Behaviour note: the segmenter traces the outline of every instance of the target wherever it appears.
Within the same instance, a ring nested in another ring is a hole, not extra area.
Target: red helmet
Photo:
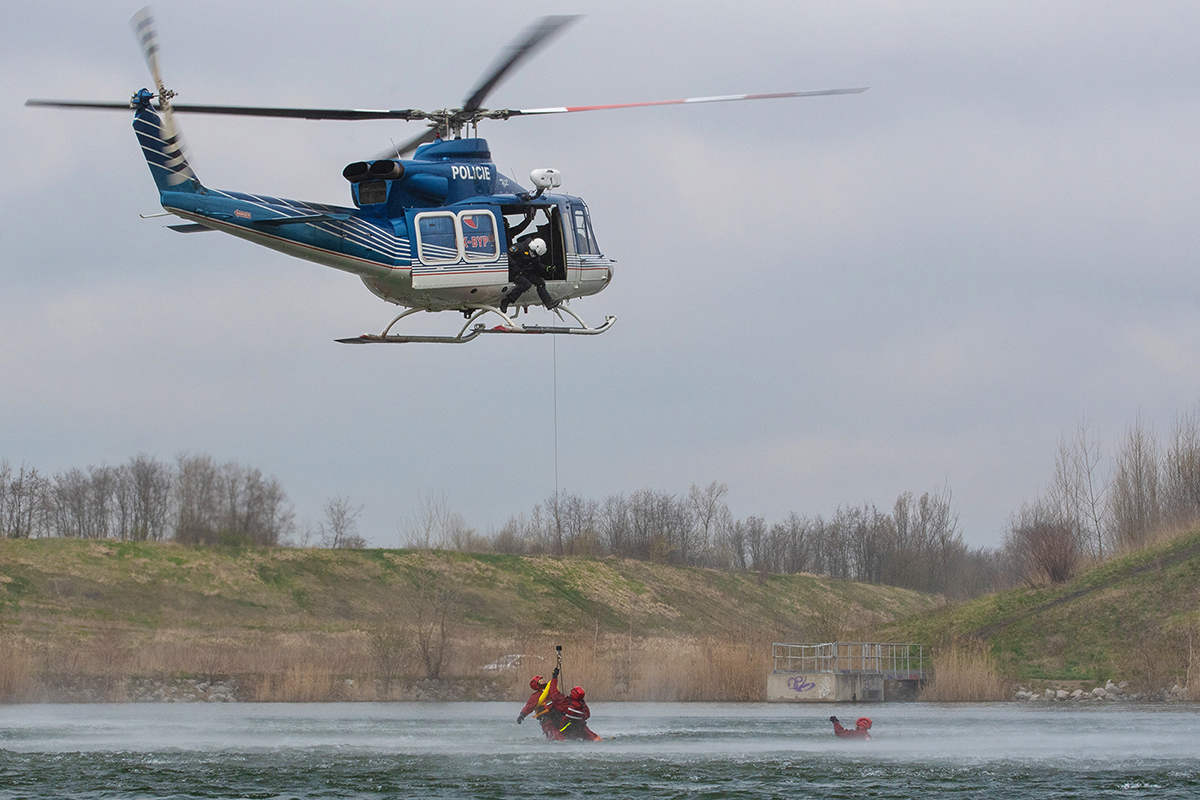
[[[544,677],[539,675],[535,675],[530,682],[530,687],[533,689],[537,689],[541,688],[545,685],[546,681]]]
[[[871,719],[866,717],[860,717],[856,722],[856,728],[860,730],[866,730],[871,728],[873,723]]]
[[[584,698],[585,694],[584,690],[580,686],[576,686],[571,689],[570,696],[571,698],[577,700],[581,700]]]

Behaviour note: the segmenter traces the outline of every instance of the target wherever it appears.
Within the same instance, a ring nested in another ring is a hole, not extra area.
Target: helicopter
[[[517,37],[458,107],[434,111],[252,107],[173,103],[176,92],[165,87],[160,67],[158,28],[148,6],[130,19],[155,87],[142,88],[126,103],[29,99],[26,106],[133,111],[133,127],[160,195],[163,216],[175,215],[185,222],[166,226],[180,233],[218,231],[305,260],[357,275],[373,294],[404,309],[380,333],[336,340],[341,343],[466,343],[485,333],[597,335],[610,329],[616,317],[609,315],[600,326],[589,326],[567,303],[602,291],[612,282],[614,261],[603,254],[594,233],[587,204],[577,196],[548,191],[562,186],[558,169],[542,168],[531,170],[529,190],[496,169],[487,141],[478,137],[478,122],[528,116],[643,107],[861,93],[863,88],[732,95],[617,104],[523,109],[485,109],[482,103],[508,74],[580,18],[561,14],[540,18]],[[378,120],[425,121],[424,132],[373,157],[347,165],[341,173],[349,183],[353,208],[210,188],[202,184],[190,166],[174,112],[320,120]],[[538,241],[549,303],[521,291],[520,267],[510,263],[509,248]],[[393,334],[398,322],[418,312],[457,311],[467,320],[456,333],[443,335]],[[552,311],[563,325],[519,324],[519,313],[538,303]],[[489,314],[501,317],[491,328],[479,320]]]

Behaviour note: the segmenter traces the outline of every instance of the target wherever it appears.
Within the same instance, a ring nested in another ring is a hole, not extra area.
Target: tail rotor
[[[162,76],[159,57],[159,36],[151,8],[147,6],[138,11],[129,21],[137,38],[154,83],[161,119],[161,147],[166,159],[162,165],[167,171],[168,184],[177,185],[197,178],[187,162],[184,143],[174,120],[174,114],[170,101],[177,93],[166,88]],[[136,104],[143,95],[135,95],[134,100]]]

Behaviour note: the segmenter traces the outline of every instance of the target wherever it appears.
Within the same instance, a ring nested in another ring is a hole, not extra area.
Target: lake
[[[593,704],[591,727],[606,739],[599,743],[551,743],[542,739],[535,720],[516,725],[520,703],[22,705],[0,707],[0,800],[20,798],[518,798],[528,797],[763,798],[1115,798],[1200,796],[1200,706],[1021,704],[966,705],[896,704],[870,706],[601,703]],[[835,713],[847,724],[863,714],[874,718],[873,742],[835,740],[828,716]]]

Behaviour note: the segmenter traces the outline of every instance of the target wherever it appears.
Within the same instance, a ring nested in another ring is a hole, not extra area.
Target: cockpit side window
[[[578,205],[572,207],[573,227],[575,236],[576,252],[582,255],[593,254],[600,254],[592,232],[586,208]]]

